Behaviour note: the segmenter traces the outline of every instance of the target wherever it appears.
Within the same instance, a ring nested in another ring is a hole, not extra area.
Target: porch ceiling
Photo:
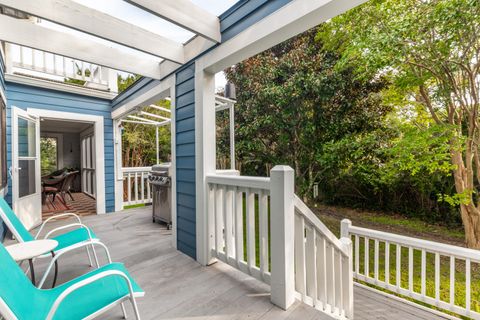
[[[0,6],[13,10],[6,10],[8,15],[4,14],[0,15],[0,40],[36,49],[59,54],[72,58],[156,79],[161,79],[161,63],[165,61],[180,65],[201,52],[206,46],[198,46],[198,40],[185,43],[181,40],[171,38],[148,30],[131,21],[125,20],[73,0],[44,0],[40,1],[20,0],[0,0]],[[211,45],[221,42],[220,23],[219,18],[202,7],[189,0],[124,0],[132,10],[142,10],[146,16],[152,16],[165,24],[171,24],[190,32],[204,43]],[[29,15],[29,19],[25,19],[25,14]]]

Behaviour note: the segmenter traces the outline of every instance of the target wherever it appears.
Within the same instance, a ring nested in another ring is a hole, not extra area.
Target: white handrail
[[[326,238],[339,250],[345,255],[348,255],[348,249],[343,242],[334,235],[321,221],[296,194],[294,198],[295,207],[298,213],[302,215],[306,219],[307,219],[310,224]]]
[[[352,270],[353,260],[351,239],[343,237],[339,240],[295,194],[294,199],[296,212],[295,223],[295,288],[297,292],[297,297],[305,303],[318,309],[337,319],[353,319],[353,277]]]
[[[403,246],[421,250],[424,249],[433,252],[437,252],[443,255],[454,256],[458,258],[467,258],[480,263],[480,250],[476,250],[442,243],[434,242],[422,239],[404,236],[392,233],[389,233],[371,229],[363,228],[355,226],[351,226],[349,229],[350,233],[371,238],[381,239],[393,243],[399,244]]]
[[[207,183],[218,184],[239,187],[248,188],[252,188],[266,190],[270,190],[270,179],[265,177],[236,176],[232,175],[210,175],[206,177]]]
[[[480,311],[472,309],[472,263],[480,265],[480,251],[390,233],[353,226],[349,220],[342,220],[342,236],[353,237],[354,261],[352,268],[353,274],[356,279],[386,290],[457,314],[475,319],[480,319]],[[441,264],[442,258],[448,258],[449,279],[448,288],[449,293],[447,297],[441,296],[441,270],[446,269]],[[457,283],[456,277],[458,271],[465,273],[465,280],[460,280],[460,287],[465,286],[465,304],[460,304],[458,300]],[[432,295],[427,294],[427,281],[433,282],[434,291]],[[419,275],[420,286],[415,285],[414,274]],[[427,271],[429,262],[433,270],[433,274]],[[395,272],[391,272],[390,265],[395,265]],[[431,255],[433,259],[430,263],[426,255]],[[401,279],[404,272],[407,279]],[[365,288],[374,290],[370,286]],[[415,252],[420,253],[416,257]],[[385,267],[381,270],[380,265]],[[373,255],[373,266],[371,261]]]
[[[122,167],[121,170],[123,173],[136,172],[149,172],[151,171],[151,167]]]
[[[288,308],[296,298],[312,306],[337,319],[353,319],[353,295],[352,250],[351,241],[347,238],[338,239],[294,193],[294,178],[292,168],[277,165],[271,172],[271,178],[240,176],[220,174],[206,176],[207,187],[207,198],[208,242],[211,258],[216,258],[270,285],[272,302],[284,309]]]

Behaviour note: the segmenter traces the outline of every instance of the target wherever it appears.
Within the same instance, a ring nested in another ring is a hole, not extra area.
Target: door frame
[[[41,175],[40,152],[40,123],[39,118],[36,119],[35,138],[36,161],[35,166],[35,193],[20,198],[19,193],[19,182],[18,163],[20,159],[18,147],[18,118],[26,118],[22,113],[36,117],[38,116],[36,115],[16,106],[12,106],[11,110],[12,132],[11,146],[12,154],[11,172],[12,178],[12,208],[17,215],[19,215],[18,200],[37,197],[37,200],[41,202]],[[34,225],[26,227],[31,229],[41,224],[42,218],[40,209],[40,214],[39,221],[34,223]]]
[[[104,120],[103,116],[90,115],[78,113],[57,111],[35,108],[27,108],[27,112],[39,117],[43,118],[68,121],[73,122],[88,122],[94,124],[95,150],[95,163],[96,167],[95,178],[96,200],[96,208],[97,214],[102,214],[106,213],[105,184],[105,170],[104,137]],[[42,173],[38,172],[38,176]]]

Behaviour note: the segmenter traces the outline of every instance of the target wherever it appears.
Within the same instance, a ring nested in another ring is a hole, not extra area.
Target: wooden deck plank
[[[171,244],[171,231],[161,224],[152,224],[149,207],[142,209],[132,209],[118,213],[83,217],[82,221],[93,229],[102,241],[109,247],[113,260],[123,262],[136,280],[146,292],[146,296],[138,300],[142,319],[213,319],[217,320],[238,319],[280,320],[284,319],[327,320],[332,318],[298,301],[286,312],[271,304],[268,286],[220,262],[208,267],[203,267],[189,257],[175,250]],[[362,288],[355,287],[355,320],[376,320],[443,319],[430,313]],[[85,250],[80,250],[60,259],[59,284],[91,270]],[[121,308],[115,308],[104,315],[101,319],[122,319]],[[37,261],[37,274],[40,275],[45,265],[45,261]],[[64,224],[65,220],[52,224],[50,228]],[[101,261],[105,260],[103,253],[98,249],[98,254]],[[131,309],[127,302],[127,308],[132,317]],[[52,283],[50,278],[47,285]]]

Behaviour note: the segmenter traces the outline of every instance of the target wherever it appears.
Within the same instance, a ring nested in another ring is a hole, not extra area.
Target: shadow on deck
[[[268,286],[220,262],[208,267],[201,266],[197,262],[173,248],[171,233],[164,225],[151,223],[150,208],[128,210],[113,214],[83,217],[83,222],[91,227],[109,248],[114,261],[123,262],[146,293],[145,297],[138,300],[142,319],[260,319],[264,320],[271,319],[329,319],[331,318],[310,307],[298,302],[286,312],[271,304]],[[364,289],[355,287],[355,319],[387,319],[391,320],[426,319],[442,319],[432,314]],[[88,260],[85,251],[81,250],[60,259],[59,284],[89,271]],[[122,319],[122,313],[118,306],[102,316],[102,319]],[[99,252],[100,262],[105,261],[103,253]],[[38,274],[43,271],[42,267],[37,267]],[[52,282],[49,278],[47,285]]]

